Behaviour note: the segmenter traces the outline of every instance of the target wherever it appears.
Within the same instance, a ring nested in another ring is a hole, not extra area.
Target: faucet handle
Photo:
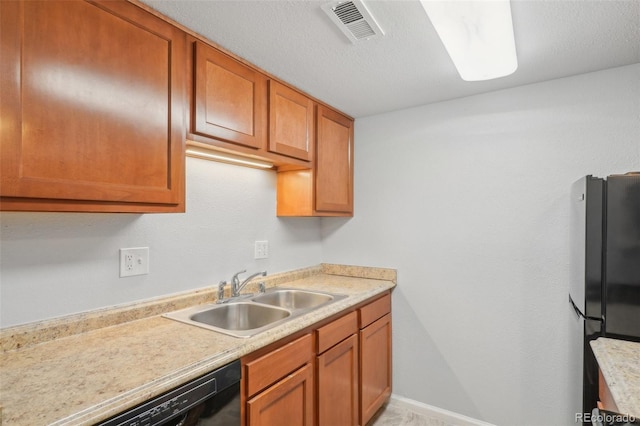
[[[219,282],[218,287],[218,291],[217,296],[218,298],[217,303],[223,303],[224,299],[224,288],[227,284],[227,282],[223,280]]]

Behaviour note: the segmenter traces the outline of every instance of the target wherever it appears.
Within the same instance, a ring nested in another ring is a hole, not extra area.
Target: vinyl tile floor
[[[397,406],[390,402],[389,404],[385,405],[368,424],[368,426],[454,426],[453,424],[438,418],[434,418],[424,414],[414,412],[402,406]]]

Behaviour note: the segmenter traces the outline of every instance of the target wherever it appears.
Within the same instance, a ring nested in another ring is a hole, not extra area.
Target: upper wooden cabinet
[[[353,214],[353,137],[354,129],[352,120],[324,106],[318,106],[318,143],[318,147],[316,159],[315,200],[315,209],[320,212],[335,212]]]
[[[2,210],[147,212],[184,211],[184,153],[186,84],[185,80],[186,42],[185,33],[161,19],[126,1],[31,1],[0,2],[1,76],[1,206]]]
[[[192,121],[192,132],[199,135],[211,137],[243,146],[260,149],[266,146],[267,107],[267,80],[264,75],[234,59],[222,52],[197,40],[194,44],[194,87]]]
[[[316,115],[316,148],[314,168],[309,170],[280,170],[277,177],[277,215],[282,216],[353,216],[353,120],[337,112],[322,105],[318,105]]]
[[[314,119],[314,102],[306,96],[274,80],[269,80],[269,151],[296,158],[306,161],[312,161],[315,142]]]

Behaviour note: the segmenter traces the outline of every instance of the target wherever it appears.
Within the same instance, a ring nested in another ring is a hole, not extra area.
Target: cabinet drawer
[[[355,334],[358,330],[357,313],[354,311],[336,320],[331,323],[316,330],[317,346],[317,352],[320,354],[343,340],[351,335]]]
[[[388,313],[391,312],[391,298],[390,294],[386,294],[386,295],[367,305],[360,309],[359,327],[362,329]]]
[[[248,397],[254,394],[275,382],[311,360],[313,356],[313,342],[311,334],[308,334],[274,351],[246,364],[247,390]]]

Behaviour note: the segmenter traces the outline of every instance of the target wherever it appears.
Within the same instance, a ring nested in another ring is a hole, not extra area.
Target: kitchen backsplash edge
[[[200,304],[215,302],[217,296],[216,289],[213,285],[209,287],[166,296],[109,307],[94,310],[0,329],[0,351],[5,352],[19,349],[69,336],[145,318]],[[321,264],[315,266],[269,275],[263,279],[254,281],[253,286],[257,287],[259,281],[264,282],[267,288],[319,274],[339,275],[362,278],[385,280],[396,283],[396,270],[381,268],[331,264]],[[258,291],[250,285],[248,291]]]
[[[397,285],[397,271],[394,269],[374,267],[366,267],[349,265],[331,264],[322,263],[321,265],[321,272],[325,274],[346,276],[358,278],[374,279],[390,281]]]

